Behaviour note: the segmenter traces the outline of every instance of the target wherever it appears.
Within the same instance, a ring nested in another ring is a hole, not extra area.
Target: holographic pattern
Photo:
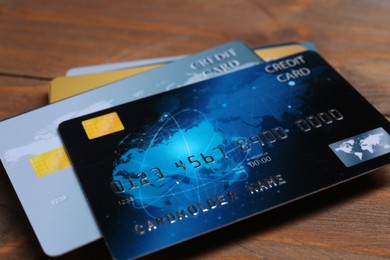
[[[377,128],[340,141],[334,143],[329,145],[332,150],[344,164],[348,167],[350,167],[385,154],[390,153],[390,135],[382,128]]]

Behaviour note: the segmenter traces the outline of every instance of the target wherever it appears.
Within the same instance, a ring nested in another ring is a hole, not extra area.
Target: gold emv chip
[[[71,165],[71,162],[64,147],[60,147],[55,149],[54,149],[36,156],[30,158],[30,162],[35,172],[38,177],[43,177],[49,174],[67,167]]]
[[[82,125],[87,135],[90,140],[117,132],[124,130],[124,127],[117,113],[116,112],[112,112],[112,113],[107,114],[90,119],[82,121]]]

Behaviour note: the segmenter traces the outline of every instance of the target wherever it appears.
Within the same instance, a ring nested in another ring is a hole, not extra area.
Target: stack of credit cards
[[[46,254],[53,256],[60,255],[103,237],[114,259],[136,258],[249,217],[362,175],[390,163],[390,123],[318,54],[313,44],[305,42],[280,44],[252,49],[242,42],[231,42],[193,55],[171,57],[149,60],[75,68],[68,71],[67,76],[52,80],[49,90],[50,105],[0,122],[0,158],[42,247]]]

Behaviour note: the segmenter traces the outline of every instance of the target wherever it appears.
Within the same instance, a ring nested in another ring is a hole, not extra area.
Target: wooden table
[[[47,104],[48,84],[53,78],[64,75],[67,69],[72,67],[193,53],[236,39],[243,40],[253,47],[287,41],[310,41],[316,44],[322,55],[376,107],[383,115],[390,119],[390,73],[389,69],[390,53],[390,1],[333,1],[329,0],[271,1],[206,0],[180,1],[175,0],[165,1],[110,1],[28,0],[12,1],[2,0],[0,4],[0,120]],[[286,259],[317,258],[373,259],[390,257],[390,168],[388,167],[355,180],[231,226],[170,248],[147,257],[170,259],[186,258],[219,259]],[[45,257],[2,166],[0,172],[0,259],[35,259]],[[104,243],[100,240],[61,257],[60,259],[89,258],[110,258]]]

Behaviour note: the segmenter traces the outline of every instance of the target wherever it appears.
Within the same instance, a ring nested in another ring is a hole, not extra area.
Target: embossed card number
[[[143,186],[152,184],[152,182],[156,182],[153,184],[158,184],[157,182],[164,180],[164,174],[160,167],[152,167],[149,172],[143,171],[135,174],[131,171],[132,169],[125,170],[118,174],[125,176],[126,183],[123,183],[119,180],[113,180],[111,183],[112,190],[117,194],[121,194],[128,190],[136,189]],[[248,138],[241,138],[236,141],[236,146],[243,152],[247,152],[251,150],[253,145],[257,144],[258,145],[263,146],[274,143],[278,140],[282,140],[288,138],[288,135],[283,128],[278,126],[270,130],[261,131],[258,135],[251,136]],[[181,160],[173,163],[177,168],[187,171],[189,167],[196,169],[201,167],[206,164],[211,164],[221,159],[229,159],[228,155],[229,151],[225,151],[223,145],[219,145],[211,149],[215,154],[206,155],[202,153],[195,155],[188,156],[185,161]],[[263,163],[270,162],[272,158],[268,157],[261,158],[259,162]],[[247,165],[253,165],[257,163],[250,163]]]

